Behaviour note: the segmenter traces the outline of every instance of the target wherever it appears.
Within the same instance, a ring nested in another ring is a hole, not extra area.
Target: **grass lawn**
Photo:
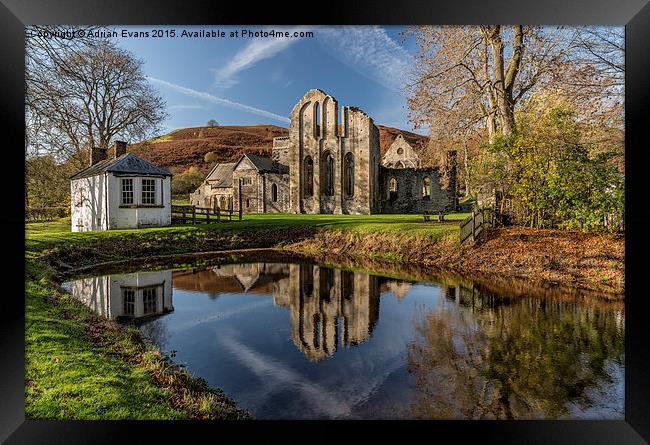
[[[445,216],[446,222],[438,224],[436,216],[432,216],[433,221],[424,222],[422,215],[414,214],[341,215],[276,214],[243,214],[243,221],[237,221],[196,225],[179,225],[157,228],[83,232],[71,233],[69,218],[47,223],[26,223],[26,253],[28,258],[36,253],[63,243],[73,242],[82,244],[112,237],[118,237],[122,235],[146,235],[157,234],[172,238],[195,232],[218,230],[276,229],[302,227],[314,227],[353,232],[362,236],[379,233],[422,236],[437,240],[446,237],[457,237],[459,230],[457,224],[471,214],[467,213],[453,213]]]
[[[133,365],[115,355],[103,345],[98,345],[90,341],[85,330],[86,322],[91,316],[90,312],[71,301],[57,300],[57,304],[53,304],[54,289],[44,283],[29,279],[26,283],[26,331],[25,335],[26,357],[26,417],[34,419],[179,419],[188,417],[186,413],[172,406],[169,402],[171,392],[156,385],[143,367]]]

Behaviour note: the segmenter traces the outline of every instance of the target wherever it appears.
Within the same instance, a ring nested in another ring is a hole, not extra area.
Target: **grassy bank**
[[[380,271],[383,265],[418,267],[423,274],[445,271],[468,275],[482,274],[486,282],[493,276],[518,278],[532,284],[553,283],[612,293],[622,293],[624,289],[624,236],[526,229],[491,230],[475,245],[458,246],[458,223],[466,214],[448,215],[445,223],[425,222],[417,215],[277,215],[246,215],[244,221],[209,225],[72,233],[69,221],[26,224],[26,298],[27,416],[31,418],[232,418],[246,417],[225,395],[176,368],[136,331],[99,318],[59,288],[61,274],[102,263],[160,256],[238,249],[272,247],[334,262],[372,261]],[[512,283],[503,283],[504,288],[512,287]]]
[[[193,377],[183,369],[175,365],[149,342],[145,341],[137,329],[124,327],[100,317],[61,289],[53,278],[53,271],[36,258],[26,263],[26,323],[25,327],[26,359],[26,417],[32,419],[236,419],[249,417],[248,413],[238,409],[230,399],[219,391],[209,387],[204,380]]]

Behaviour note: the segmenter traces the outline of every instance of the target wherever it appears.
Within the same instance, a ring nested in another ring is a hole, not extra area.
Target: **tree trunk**
[[[505,136],[512,134],[516,130],[516,125],[514,117],[514,103],[512,95],[513,86],[518,72],[523,52],[523,29],[521,25],[516,25],[514,33],[514,38],[513,53],[509,62],[507,72],[504,71],[504,44],[501,35],[501,28],[499,25],[482,27],[482,31],[492,50],[492,85],[500,120],[501,134]]]

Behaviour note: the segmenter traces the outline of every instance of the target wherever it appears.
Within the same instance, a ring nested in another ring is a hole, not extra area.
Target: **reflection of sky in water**
[[[407,369],[410,345],[416,338],[416,319],[426,313],[464,313],[472,320],[481,313],[486,324],[469,323],[471,335],[482,334],[481,330],[490,329],[492,317],[512,317],[505,320],[516,325],[514,342],[520,326],[529,331],[536,329],[536,320],[542,320],[547,328],[560,319],[573,321],[574,312],[564,306],[543,306],[541,319],[535,319],[522,299],[506,303],[488,298],[473,309],[461,285],[414,284],[358,273],[336,271],[333,275],[313,266],[252,264],[203,270],[197,273],[173,272],[173,308],[163,284],[159,286],[161,299],[158,307],[173,312],[140,320],[141,327],[165,352],[175,351],[175,361],[184,364],[190,372],[206,379],[210,385],[221,388],[243,408],[250,410],[258,418],[385,418],[412,417],[412,408],[420,389]],[[601,378],[585,392],[594,401],[586,408],[579,403],[566,402],[568,416],[576,418],[623,418],[623,367],[612,358],[605,360],[606,373],[611,379]],[[101,296],[78,296],[96,310],[119,314],[122,302],[115,300],[117,284],[138,282],[148,286],[156,285],[156,274],[110,275],[113,288],[106,287]],[[325,319],[334,313],[341,321],[337,345],[324,355],[314,350],[329,341],[314,317],[326,326]],[[86,282],[68,287],[73,293],[101,289],[102,278],[95,278],[99,284]],[[576,332],[587,332],[592,328],[589,314],[586,319]],[[352,298],[345,300],[347,283],[353,283]],[[618,325],[614,336],[622,347],[622,330]],[[315,331],[323,335],[317,346],[314,342]],[[347,344],[343,333],[345,322],[349,328]],[[575,338],[576,349],[580,351],[582,338]],[[167,283],[171,274],[160,272]],[[453,347],[459,347],[458,339],[452,339]],[[324,300],[322,288],[331,297]],[[591,314],[577,305],[581,313]],[[603,311],[613,320],[612,312]],[[446,322],[455,323],[452,315]],[[576,377],[569,373],[567,379]]]
[[[441,289],[431,286],[415,285],[406,298],[400,301],[387,291],[381,297],[379,320],[370,338],[360,345],[340,348],[330,357],[317,363],[310,362],[291,342],[289,311],[285,308],[274,306],[271,295],[221,294],[218,299],[210,301],[196,293],[174,289],[175,313],[165,319],[168,329],[167,350],[178,350],[175,359],[233,397],[243,406],[255,411],[257,416],[288,417],[294,418],[303,416],[346,417],[355,416],[355,407],[363,404],[379,391],[388,392],[392,388],[381,388],[386,384],[398,385],[397,396],[401,392],[408,393],[405,383],[406,344],[413,336],[412,327],[413,315],[416,305],[436,307]],[[392,374],[400,375],[398,379],[389,379]]]

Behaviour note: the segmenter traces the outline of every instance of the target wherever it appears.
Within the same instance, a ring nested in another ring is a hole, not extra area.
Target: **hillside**
[[[245,153],[254,153],[270,157],[273,137],[288,136],[288,128],[271,125],[253,125],[251,126],[230,126],[198,127],[179,129],[173,131],[165,135],[139,143],[130,145],[129,150],[144,158],[169,169],[174,173],[179,173],[193,166],[206,173],[213,167],[216,162],[235,162]],[[378,126],[380,133],[380,151],[382,156],[400,132],[408,142],[417,150],[426,143],[427,137],[390,127]],[[216,152],[215,158],[209,162],[204,162],[204,156],[210,152]]]

